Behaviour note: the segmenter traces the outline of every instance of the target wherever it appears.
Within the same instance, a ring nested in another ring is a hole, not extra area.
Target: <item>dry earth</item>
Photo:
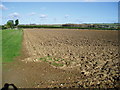
[[[83,30],[63,29],[25,29],[24,32],[23,47],[22,52],[22,56],[17,58],[14,62],[7,64],[9,63],[4,63],[3,66],[3,83],[7,82],[10,83],[14,83],[17,87],[28,88],[51,88],[74,87],[78,88],[82,87],[86,88],[87,87],[92,88],[94,87],[99,88],[97,87],[104,88],[112,88],[119,87],[119,76],[120,78],[119,69],[119,56],[118,49],[119,45],[118,36],[118,31],[87,30]]]

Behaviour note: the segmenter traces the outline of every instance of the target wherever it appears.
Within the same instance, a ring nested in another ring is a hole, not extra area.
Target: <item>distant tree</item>
[[[17,26],[19,24],[19,20],[17,20],[19,19],[15,20],[15,25],[13,26]]]
[[[9,20],[6,25],[8,29],[9,28],[14,28],[14,21],[13,20]]]
[[[1,29],[7,29],[6,25],[2,25]]]

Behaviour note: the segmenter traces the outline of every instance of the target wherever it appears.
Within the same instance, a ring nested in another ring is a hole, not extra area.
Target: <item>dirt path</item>
[[[51,88],[60,87],[110,87],[118,87],[119,76],[119,72],[118,68],[119,64],[118,59],[119,59],[118,48],[119,45],[118,40],[118,36],[117,31],[110,31],[80,30],[76,30],[62,29],[64,30],[56,29],[41,29],[37,30],[33,29],[26,29],[25,31],[24,29],[23,49],[22,53],[23,53],[22,57],[18,58],[17,59],[16,61],[8,64],[4,64],[3,67],[3,83],[7,82],[10,83],[14,83],[17,87],[36,88],[40,88],[53,87]]]

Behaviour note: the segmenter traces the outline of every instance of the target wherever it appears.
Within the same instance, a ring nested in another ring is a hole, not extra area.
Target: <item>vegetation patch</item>
[[[50,64],[54,65],[52,66],[63,66],[63,64],[55,63],[55,62]]]
[[[0,30],[0,65],[2,61],[2,30]]]
[[[15,57],[20,55],[20,51],[22,46],[22,37],[23,31],[21,30],[8,29],[6,30],[2,30],[2,56],[3,62],[9,62],[13,61],[13,60]]]
[[[39,58],[39,60],[40,60],[48,63],[54,66],[59,67],[63,66],[64,65],[61,61],[65,60],[64,59],[52,57],[53,56],[45,56],[47,57]]]

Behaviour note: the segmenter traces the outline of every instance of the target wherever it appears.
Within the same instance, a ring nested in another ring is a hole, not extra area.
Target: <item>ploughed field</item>
[[[56,88],[67,87],[75,87],[77,88],[82,87],[86,88],[87,87],[91,88],[93,87],[110,88],[119,87],[119,64],[119,58],[118,49],[119,45],[118,38],[118,31],[96,30],[91,30],[59,29],[24,29],[23,50],[23,57],[25,58],[20,58],[19,61],[20,63],[16,65],[17,70],[13,70],[13,72],[17,71],[18,75],[16,77],[15,75],[15,80],[12,79],[13,84],[14,83],[19,87],[26,87],[49,88],[53,88],[58,87]]]

